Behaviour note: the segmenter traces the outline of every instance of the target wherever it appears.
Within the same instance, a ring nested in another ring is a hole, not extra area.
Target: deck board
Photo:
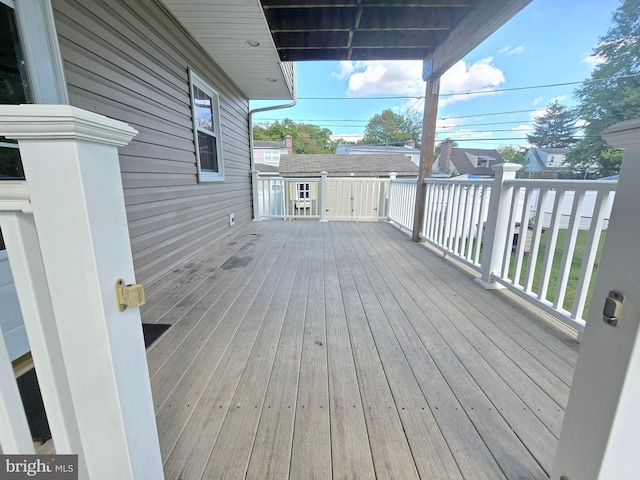
[[[209,249],[156,284],[145,316],[174,324],[148,353],[166,479],[395,478],[451,479],[548,478],[577,354],[576,347],[565,328],[507,292],[487,292],[472,282],[472,275],[385,223],[258,222],[239,232],[218,248]],[[221,267],[232,257],[251,258],[244,266],[225,270]]]

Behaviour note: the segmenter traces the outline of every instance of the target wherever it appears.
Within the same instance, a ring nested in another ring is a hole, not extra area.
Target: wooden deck
[[[485,291],[473,282],[471,273],[410,239],[390,224],[327,222],[255,222],[149,287],[143,320],[173,325],[147,352],[166,479],[423,479],[543,479],[549,476],[577,357],[575,333],[504,291]]]

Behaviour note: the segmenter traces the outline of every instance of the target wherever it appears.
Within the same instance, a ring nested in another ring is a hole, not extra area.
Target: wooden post
[[[137,132],[122,122],[66,105],[8,105],[0,107],[0,135],[18,140],[28,186],[46,282],[49,292],[68,383],[83,450],[89,477],[93,479],[162,479],[163,473],[139,309],[134,308],[119,311],[114,286],[120,277],[128,283],[135,283],[128,228],[117,148],[127,144]]]
[[[422,137],[420,162],[414,214],[412,240],[416,242],[420,241],[420,231],[424,222],[425,210],[425,198],[426,192],[425,179],[430,178],[432,173],[433,155],[435,147],[435,135],[439,95],[440,76],[431,74],[426,80],[425,104],[424,111]]]
[[[640,119],[615,125],[606,130],[603,136],[613,147],[625,149],[617,190],[595,283],[590,307],[552,472],[551,479],[586,480],[640,479],[640,463],[638,459],[638,434],[640,427],[640,279],[638,273],[638,239],[640,235],[640,196],[637,191],[640,178]],[[603,309],[610,292],[618,292],[624,295],[616,327],[604,321]]]

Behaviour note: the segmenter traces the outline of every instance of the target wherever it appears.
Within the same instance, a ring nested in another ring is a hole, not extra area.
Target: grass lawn
[[[589,231],[585,230],[580,230],[577,235],[576,244],[570,270],[563,307],[564,309],[571,311],[575,296]],[[559,229],[555,250],[547,296],[547,300],[553,302],[555,297],[555,291],[559,275],[567,229]],[[541,237],[539,253],[536,260],[533,290],[538,293],[543,262],[546,250],[549,231],[547,230]],[[606,231],[602,231],[587,297],[583,318],[587,317],[591,297],[599,264]],[[522,284],[524,280],[524,271],[528,264],[528,256],[523,259],[523,270],[518,283]],[[510,275],[512,275],[515,261],[515,252],[511,260]]]

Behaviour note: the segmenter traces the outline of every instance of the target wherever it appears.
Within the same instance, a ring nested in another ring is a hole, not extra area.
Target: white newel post
[[[621,123],[607,129],[603,136],[612,146],[625,149],[624,158],[588,316],[551,477],[554,480],[615,480],[640,478],[639,438],[640,432],[640,276],[638,272],[638,242],[640,238],[640,196],[637,191],[640,180],[640,119]],[[616,327],[603,322],[604,301],[612,290],[625,295]]]
[[[326,213],[327,209],[327,183],[328,171],[321,171],[320,207],[320,217],[321,215],[320,222],[324,223],[328,221]]]
[[[381,200],[381,205],[384,205],[386,215],[384,221],[390,222],[391,220],[392,195],[394,194],[393,187],[394,183],[397,178],[397,172],[390,172],[389,177],[389,185],[388,194],[384,196],[384,191],[382,194],[383,196]],[[381,220],[380,215],[378,220]]]
[[[260,211],[259,188],[259,171],[254,169],[255,170],[251,170],[252,184],[252,189],[253,211],[253,221],[262,220],[262,215]]]
[[[483,235],[484,241],[482,263],[482,275],[474,281],[487,289],[499,289],[504,287],[492,280],[492,273],[500,271],[507,242],[507,234],[513,188],[504,184],[505,181],[515,179],[516,172],[521,169],[521,165],[510,163],[503,163],[491,167],[495,172],[495,179],[491,187],[491,192],[488,215],[486,225],[486,230]]]
[[[135,283],[117,148],[127,144],[137,132],[126,124],[86,111],[65,105],[20,105],[0,107],[0,135],[18,140],[31,200],[42,260],[74,409],[89,476],[93,479],[148,479],[163,478],[163,474],[139,311],[136,307],[119,312],[113,284],[121,277],[127,283]]]

